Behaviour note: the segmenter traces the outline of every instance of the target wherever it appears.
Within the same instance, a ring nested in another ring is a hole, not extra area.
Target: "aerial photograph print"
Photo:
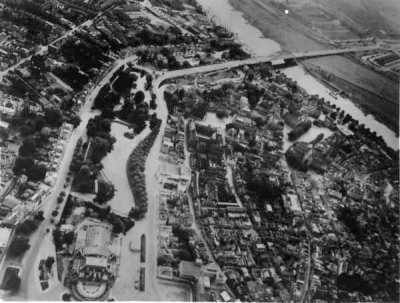
[[[215,302],[338,303],[346,302],[400,303],[399,95],[400,91],[400,0],[0,0],[0,301],[50,301]]]

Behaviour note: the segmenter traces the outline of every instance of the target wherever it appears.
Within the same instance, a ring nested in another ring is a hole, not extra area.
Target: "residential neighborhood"
[[[0,4],[0,296],[3,301],[159,301],[244,302],[397,302],[399,297],[399,173],[398,134],[380,113],[375,117],[358,103],[362,95],[338,86],[350,82],[316,66],[325,58],[343,57],[390,79],[381,85],[388,88],[396,76],[398,53],[394,41],[389,48],[386,40],[372,31],[350,41],[337,38],[315,11],[307,37],[315,42],[331,40],[331,44],[315,50],[276,48],[275,42],[257,29],[257,22],[245,19],[247,15],[236,15],[242,29],[226,21],[226,14],[237,14],[233,1],[185,0],[87,0],[65,0],[6,1]],[[289,0],[282,8],[296,3],[296,14],[279,21],[304,30],[300,0]],[[355,29],[333,19],[332,24],[347,37],[356,37]],[[260,9],[275,12],[277,3],[258,3]],[[386,90],[378,88],[374,93],[377,98],[385,98]],[[362,85],[357,87],[371,95],[371,89]],[[249,44],[246,33],[255,40]]]

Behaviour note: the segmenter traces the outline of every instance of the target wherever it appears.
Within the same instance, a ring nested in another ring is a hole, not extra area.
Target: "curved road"
[[[4,270],[7,265],[18,265],[22,267],[21,276],[21,288],[17,296],[7,299],[40,300],[43,292],[37,287],[37,283],[31,283],[37,279],[37,273],[38,257],[43,240],[47,237],[51,237],[51,233],[46,233],[46,228],[50,227],[50,214],[56,205],[56,199],[63,188],[75,147],[79,138],[85,134],[88,120],[96,114],[91,109],[93,102],[101,87],[108,83],[111,77],[118,68],[125,64],[136,61],[136,56],[131,56],[124,59],[116,60],[112,68],[108,70],[105,75],[86,97],[85,104],[80,113],[82,122],[73,132],[66,147],[63,158],[58,171],[58,179],[50,194],[42,203],[45,219],[36,232],[34,232],[30,239],[31,248],[25,255],[22,262],[14,260],[6,260],[0,274],[0,280],[4,274]],[[267,57],[259,57],[242,60],[232,61],[215,64],[184,69],[163,73],[139,66],[137,67],[146,71],[153,75],[155,79],[153,85],[156,91],[158,106],[156,111],[158,116],[163,122],[160,130],[160,134],[164,132],[165,123],[168,113],[163,96],[163,89],[160,89],[160,85],[166,80],[193,74],[233,68],[240,66],[265,62],[281,58],[292,58],[295,56],[307,56],[307,53],[298,53],[293,55],[278,55]],[[157,250],[154,246],[147,251],[151,254],[148,259],[151,263],[148,267],[152,273],[146,275],[146,282],[153,286],[152,288],[156,290],[156,272],[157,268],[156,263]],[[156,237],[157,215],[156,203],[149,203],[149,211],[147,215],[152,218],[147,220],[146,229],[148,232],[148,237],[153,239]],[[365,50],[370,48],[363,48],[312,52],[312,56]],[[161,136],[159,134],[149,155],[149,159],[157,159]],[[86,25],[90,25],[93,20],[89,20],[84,23],[76,27],[48,45],[51,45],[72,34],[81,27]],[[0,73],[0,79],[9,71],[19,66],[31,58],[31,56],[24,59],[17,64]],[[151,184],[155,182],[154,177],[155,171],[149,171],[146,175],[147,184]],[[45,52],[48,46],[41,49],[37,54]],[[157,241],[146,241],[155,245]],[[59,298],[51,298],[55,300],[59,300]],[[150,194],[149,198],[154,199]]]

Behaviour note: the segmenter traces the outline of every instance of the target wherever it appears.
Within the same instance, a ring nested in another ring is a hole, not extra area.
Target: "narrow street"
[[[60,37],[54,40],[50,43],[48,45],[42,46],[41,46],[39,51],[35,52],[34,54],[24,58],[15,64],[2,71],[0,71],[0,82],[3,81],[3,76],[4,76],[9,72],[20,66],[26,62],[30,60],[31,60],[32,56],[37,55],[45,54],[47,51],[49,46],[54,45],[58,42],[72,35],[78,30],[79,30],[85,26],[90,26],[93,22],[93,20],[97,18],[99,16],[101,16],[102,12],[98,14],[92,19],[88,20],[77,26],[75,26]]]
[[[25,254],[21,262],[11,259],[6,258],[0,273],[0,279],[2,279],[6,267],[11,265],[23,267],[20,273],[21,279],[21,288],[17,295],[12,297],[12,299],[31,300],[39,300],[42,295],[42,291],[38,288],[36,284],[30,282],[36,280],[38,263],[37,257],[46,237],[52,237],[51,232],[47,234],[46,229],[52,226],[50,222],[51,217],[51,213],[55,208],[57,204],[56,200],[60,193],[64,188],[65,181],[69,170],[69,166],[72,159],[75,147],[79,138],[86,133],[86,126],[88,122],[96,113],[91,108],[94,100],[99,92],[101,87],[105,85],[110,79],[113,74],[122,64],[118,64],[108,71],[106,75],[97,85],[93,87],[91,93],[87,95],[84,107],[80,110],[81,123],[73,132],[66,146],[63,158],[58,170],[58,176],[56,184],[54,185],[51,193],[42,203],[41,209],[44,213],[45,220],[41,223],[39,227],[30,237],[30,248]],[[59,300],[59,298],[54,298],[54,300]]]
[[[79,138],[85,134],[88,120],[96,114],[91,108],[94,100],[103,85],[109,82],[111,77],[118,68],[130,62],[135,63],[137,59],[135,55],[122,59],[118,59],[107,72],[86,98],[85,104],[80,113],[81,123],[73,132],[66,147],[63,159],[60,165],[58,178],[52,192],[42,204],[45,220],[30,238],[31,247],[25,255],[21,264],[23,268],[21,272],[21,289],[18,295],[12,299],[40,299],[41,290],[36,287],[28,287],[29,282],[36,278],[37,257],[45,237],[51,237],[51,234],[46,234],[46,230],[50,225],[50,213],[55,208],[57,195],[62,191],[72,158],[74,149]],[[207,72],[263,62],[273,59],[273,57],[258,57],[244,60],[233,61],[166,72],[162,74],[149,68],[137,67],[150,73],[155,78],[153,84],[157,98],[157,107],[156,111],[158,118],[163,121],[159,134],[151,150],[146,163],[146,183],[148,188],[149,208],[145,219],[138,221],[132,231],[137,235],[145,233],[147,239],[157,239],[157,207],[158,203],[157,191],[154,191],[154,184],[158,184],[155,177],[162,135],[164,130],[168,112],[163,96],[165,87],[160,85],[166,80],[188,75]],[[154,298],[163,299],[163,294],[160,290],[157,280],[157,240],[147,242],[146,273],[146,298]],[[51,45],[71,34],[82,26],[89,25],[93,20],[89,20],[64,35],[51,43]],[[6,260],[0,278],[4,275],[4,269],[9,265],[18,265],[13,261]],[[31,58],[26,58],[10,69],[17,67]],[[125,242],[128,241],[129,233],[125,238]],[[45,47],[37,53],[46,51]],[[116,291],[116,297],[121,294]],[[3,71],[0,76],[7,73]]]
[[[236,201],[240,208],[241,207],[242,209],[243,205],[243,204],[241,200],[236,191],[234,184],[234,179],[233,168],[231,165],[227,164],[226,166],[227,170],[227,174],[226,177],[228,181],[230,187],[234,195]]]

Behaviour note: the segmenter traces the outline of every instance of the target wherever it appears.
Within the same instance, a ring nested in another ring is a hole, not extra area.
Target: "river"
[[[351,101],[338,95],[336,99],[329,95],[330,90],[315,78],[309,74],[300,66],[297,66],[288,68],[283,71],[288,77],[298,82],[298,85],[305,89],[310,94],[316,94],[324,98],[341,109],[348,113],[361,124],[363,124],[372,131],[376,131],[378,135],[382,136],[388,146],[396,150],[399,148],[398,138],[397,138],[395,133],[383,124],[379,122],[371,115],[365,115],[361,109],[359,108]]]
[[[197,0],[216,21],[233,32],[243,44],[245,48],[250,50],[253,55],[260,56],[270,55],[280,50],[279,44],[273,40],[264,37],[260,30],[247,22],[241,12],[237,11],[230,5],[229,0]],[[395,150],[399,150],[399,142],[395,133],[383,124],[379,122],[371,115],[365,115],[351,100],[338,96],[336,99],[329,95],[330,90],[322,84],[315,78],[305,72],[301,66],[296,66],[282,70],[286,75],[294,80],[310,94],[316,94],[328,100],[347,113],[371,130],[376,132],[378,136],[382,136],[387,145]]]
[[[245,49],[249,51],[256,56],[268,56],[281,50],[280,45],[272,39],[265,38],[259,29],[249,24],[244,18],[241,12],[234,9],[230,4],[228,0],[197,0],[207,11],[214,21],[227,28],[237,35],[238,40],[243,44]]]

